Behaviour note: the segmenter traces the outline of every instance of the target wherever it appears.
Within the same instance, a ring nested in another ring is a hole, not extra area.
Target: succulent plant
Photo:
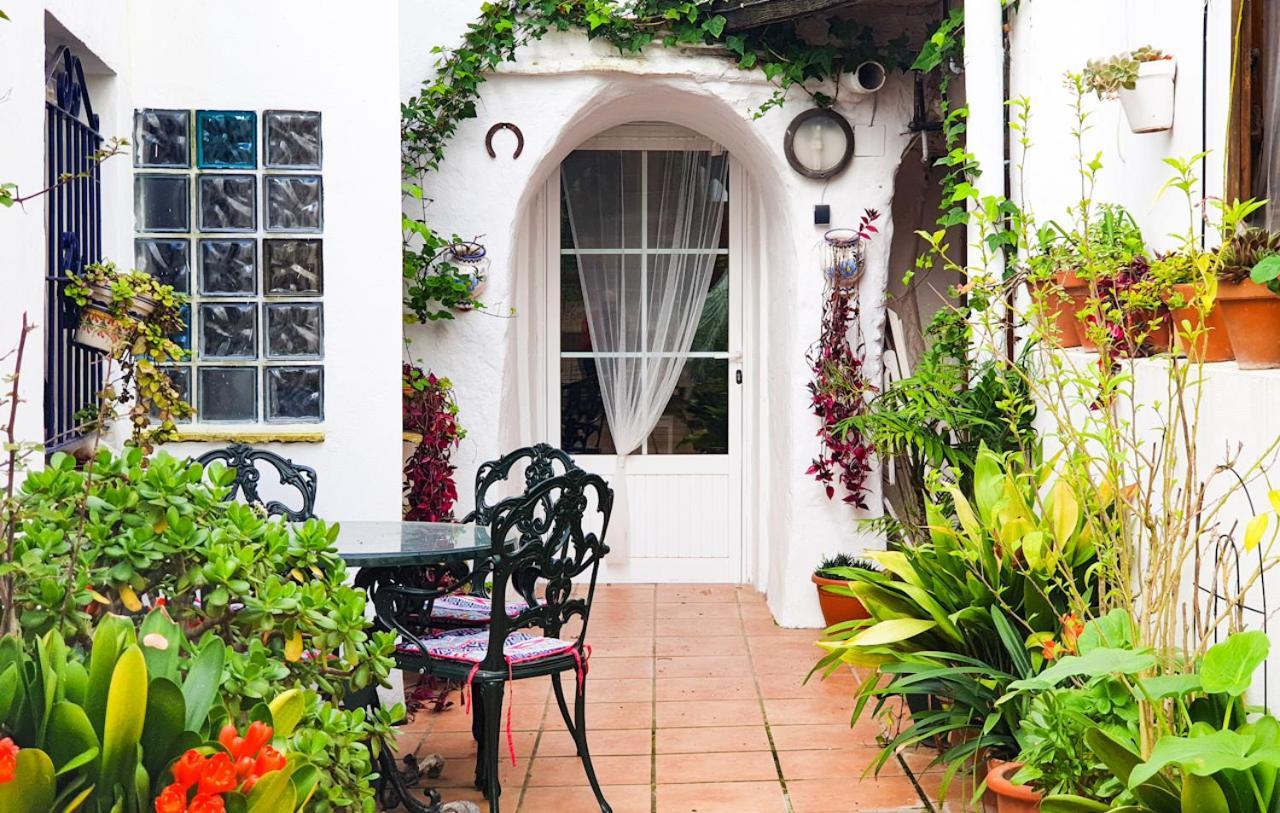
[[[1219,278],[1225,282],[1237,284],[1249,279],[1252,269],[1261,260],[1267,257],[1280,254],[1280,232],[1272,232],[1259,228],[1249,228],[1243,230],[1224,243],[1220,251],[1220,262]]]

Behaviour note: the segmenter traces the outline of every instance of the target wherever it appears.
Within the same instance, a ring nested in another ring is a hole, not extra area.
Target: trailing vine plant
[[[822,447],[807,472],[823,485],[829,499],[835,498],[837,481],[844,493],[841,501],[866,510],[866,480],[871,468],[872,448],[858,429],[851,424],[851,419],[867,412],[869,396],[876,390],[863,371],[863,348],[850,340],[850,333],[857,335],[858,308],[856,284],[862,273],[864,246],[878,230],[872,223],[880,216],[876,210],[866,209],[855,234],[850,240],[827,240],[832,247],[824,261],[824,272],[829,280],[824,303],[820,338],[809,353],[809,363],[814,377],[808,386],[811,396],[811,409],[822,423],[818,433]]]
[[[610,0],[496,0],[484,4],[457,47],[433,49],[438,58],[434,75],[424,82],[420,92],[402,104],[402,169],[405,196],[417,202],[415,215],[402,214],[406,321],[415,322],[452,318],[452,311],[484,307],[468,290],[469,276],[441,258],[442,251],[458,237],[447,238],[428,224],[424,175],[438,168],[460,122],[476,117],[479,92],[488,74],[504,63],[514,61],[519,48],[555,31],[581,30],[589,39],[607,42],[623,54],[637,54],[647,46],[716,46],[742,70],[759,70],[777,89],[753,114],[757,117],[782,104],[791,90],[798,87],[822,107],[834,103],[834,94],[810,89],[809,84],[829,83],[869,59],[876,59],[889,68],[907,68],[910,58],[905,35],[886,43],[878,42],[872,29],[853,20],[830,18],[826,43],[813,43],[801,38],[793,22],[738,32],[726,32],[727,18],[712,11],[707,0],[637,0],[623,5]]]

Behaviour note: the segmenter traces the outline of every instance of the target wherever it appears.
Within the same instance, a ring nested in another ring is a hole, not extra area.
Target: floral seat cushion
[[[443,633],[424,640],[425,654],[431,657],[480,665],[487,653],[489,638],[489,630],[458,630]],[[509,633],[504,645],[504,659],[510,664],[533,661],[575,651],[573,642],[534,634],[522,631]],[[422,655],[424,648],[415,643],[405,643],[398,647],[399,651]]]
[[[463,624],[486,624],[490,621],[492,609],[492,601],[489,597],[464,594],[450,594],[437,599],[432,605],[431,616],[432,620]],[[525,601],[515,601],[506,603],[506,613],[512,619],[529,606]]]

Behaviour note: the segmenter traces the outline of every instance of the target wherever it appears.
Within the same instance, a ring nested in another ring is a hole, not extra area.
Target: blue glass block
[[[322,205],[322,183],[319,175],[269,175],[265,178],[266,190],[266,230],[278,232],[318,232],[323,228]]]
[[[144,109],[135,111],[134,132],[134,166],[145,167],[190,167],[190,110],[176,110]]]
[[[264,116],[264,163],[268,168],[320,169],[322,161],[321,116],[320,112],[294,111],[265,111]]]
[[[269,294],[321,294],[323,286],[323,270],[322,241],[318,239],[263,239],[265,292]]]
[[[196,116],[197,146],[197,165],[201,168],[226,168],[251,169],[257,167],[256,113],[249,111],[198,110]]]
[[[172,287],[178,292],[186,294],[190,292],[190,274],[189,241],[185,239],[137,239],[135,243],[135,265],[137,269],[149,274],[163,283]]]
[[[250,239],[203,239],[199,241],[199,291],[203,295],[250,296],[255,294],[257,277],[256,240]]]
[[[256,178],[252,175],[220,175],[202,174],[198,177],[199,193],[199,229],[207,232],[256,231]]]
[[[141,232],[188,232],[190,224],[190,197],[188,176],[181,175],[137,174],[135,178],[135,217],[137,230]]]
[[[270,422],[295,422],[300,421],[315,422],[323,419],[323,369],[317,366],[303,367],[269,367],[264,370],[266,401],[266,420]]]
[[[222,358],[253,359],[257,357],[257,323],[256,306],[251,304],[202,304],[200,308],[200,345],[202,358]]]
[[[257,416],[257,367],[203,367],[199,369],[197,419],[203,422],[254,422]]]
[[[316,303],[267,304],[267,357],[272,358],[294,358],[298,357],[317,358],[322,355],[323,347],[322,306]]]

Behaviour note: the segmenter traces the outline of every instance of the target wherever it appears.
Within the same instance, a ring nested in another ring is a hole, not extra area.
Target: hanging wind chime
[[[867,209],[857,228],[834,228],[825,233],[820,252],[821,270],[825,277],[823,315],[819,340],[810,351],[808,359],[813,375],[809,385],[812,411],[821,420],[819,452],[807,472],[824,486],[828,499],[834,499],[838,484],[844,493],[842,502],[867,510],[866,493],[872,447],[850,423],[851,419],[866,412],[869,397],[876,389],[865,377],[863,368],[865,348],[861,331],[857,287],[863,273],[865,245],[878,230],[872,223],[880,216],[876,210]]]

